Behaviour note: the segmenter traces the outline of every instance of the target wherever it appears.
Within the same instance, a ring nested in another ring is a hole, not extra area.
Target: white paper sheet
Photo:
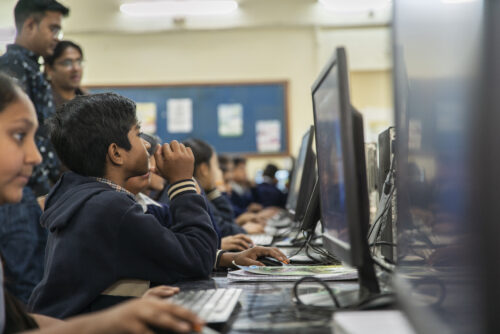
[[[218,130],[219,136],[228,137],[235,137],[243,135],[243,106],[240,104],[219,104],[218,107]]]
[[[167,129],[169,133],[188,133],[192,132],[193,126],[193,110],[192,112],[193,105],[192,100],[188,98],[182,99],[167,99]]]
[[[281,122],[278,120],[266,120],[262,121],[256,121],[256,132],[257,150],[260,152],[279,152],[281,149]]]

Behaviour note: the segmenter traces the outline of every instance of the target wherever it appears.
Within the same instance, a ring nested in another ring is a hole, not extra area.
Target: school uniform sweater
[[[32,311],[59,318],[64,318],[92,310],[92,303],[99,299],[102,292],[121,279],[135,279],[149,281],[153,283],[171,284],[179,280],[208,277],[215,262],[217,246],[217,235],[212,226],[204,198],[196,193],[196,189],[192,180],[181,181],[170,186],[171,205],[170,211],[175,222],[168,229],[151,214],[145,214],[132,195],[117,191],[110,186],[91,178],[69,172],[64,174],[49,194],[41,223],[50,231],[46,251],[44,276],[30,297],[29,304]]]
[[[264,179],[264,181],[256,186],[256,192],[255,190],[256,197],[256,201],[265,207],[274,206],[284,208],[286,203],[287,198],[287,194],[282,192],[281,190],[276,187],[276,185],[272,184],[272,181]]]

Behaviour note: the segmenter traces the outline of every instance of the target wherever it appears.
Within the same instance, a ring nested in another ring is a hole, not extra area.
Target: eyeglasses
[[[150,135],[146,133],[141,133],[140,136],[143,140],[147,141],[150,145],[150,148],[148,149],[148,153],[150,156],[154,155],[158,148],[158,144],[162,143],[161,142],[161,140],[158,136],[152,135]]]
[[[84,62],[83,59],[64,59],[64,60],[56,62],[57,65],[67,68],[75,67],[77,66],[81,68],[84,66]]]
[[[61,27],[59,26],[57,26],[53,25],[55,26],[50,26],[49,28],[54,38],[57,38],[60,42],[63,39],[64,35],[64,34]]]

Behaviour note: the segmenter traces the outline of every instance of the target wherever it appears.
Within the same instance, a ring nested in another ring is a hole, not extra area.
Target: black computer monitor
[[[293,193],[291,201],[295,202],[287,204],[287,208],[294,216],[294,220],[299,222],[303,220],[311,193],[317,176],[316,167],[316,156],[312,147],[314,136],[314,126],[311,126],[310,128],[303,137],[301,146],[297,161],[294,175],[292,179],[289,196]]]
[[[498,174],[498,169],[487,171],[498,142],[490,140],[489,124],[494,124],[494,131],[498,134],[498,107],[492,108],[476,133],[472,131],[483,111],[481,107],[479,70],[482,63],[492,72],[491,65],[498,61],[498,52],[493,56],[494,62],[484,62],[483,28],[487,26],[484,18],[485,10],[483,1],[422,1],[394,1],[393,41],[396,135],[397,242],[397,263],[394,281],[401,304],[419,333],[496,333],[481,328],[484,303],[481,299],[481,270],[475,266],[490,254],[477,252],[484,245],[475,235],[486,222],[481,216],[471,214],[471,205],[477,202],[485,203],[493,197],[498,208],[498,183],[494,186],[493,181]],[[475,196],[471,189],[479,185],[485,186]],[[497,261],[489,263],[484,272],[491,272],[491,265],[498,267]],[[477,152],[488,147],[486,155],[476,156]],[[495,286],[488,293],[499,291],[497,276]],[[498,33],[490,42],[498,47]],[[496,189],[488,193],[494,197],[485,196],[484,189]],[[498,216],[490,224],[498,226]],[[498,23],[498,9],[493,17]],[[494,84],[495,93],[498,97],[498,86]],[[482,165],[476,163],[483,156]],[[498,233],[494,238],[498,241]]]
[[[379,293],[380,291],[366,237],[368,232],[369,216],[369,206],[366,175],[363,129],[363,123],[361,114],[351,106],[350,100],[346,54],[344,48],[338,48],[321,73],[312,88],[316,141],[316,148],[318,167],[318,180],[321,214],[321,221],[324,227],[323,244],[326,250],[338,257],[343,262],[358,269],[360,289],[350,296],[349,304],[354,304],[371,295]]]

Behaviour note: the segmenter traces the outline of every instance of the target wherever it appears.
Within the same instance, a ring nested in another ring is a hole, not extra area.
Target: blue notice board
[[[164,141],[168,142],[174,139],[180,141],[193,137],[202,139],[213,145],[218,152],[223,153],[250,155],[289,155],[287,96],[287,82],[273,82],[271,83],[221,84],[180,85],[156,86],[99,86],[87,87],[91,93],[114,92],[127,97],[138,103],[154,103],[156,107],[156,133]],[[185,132],[169,131],[169,115],[167,106],[169,101],[188,101],[192,112],[192,127]],[[237,134],[228,134],[219,128],[220,123],[221,105],[231,106],[243,111],[236,114],[241,115],[242,125],[234,127],[229,126],[230,131],[235,127]],[[261,130],[267,127],[260,134],[261,144],[259,149],[257,142],[257,129]],[[274,144],[263,149],[262,143],[269,144],[270,136]]]

